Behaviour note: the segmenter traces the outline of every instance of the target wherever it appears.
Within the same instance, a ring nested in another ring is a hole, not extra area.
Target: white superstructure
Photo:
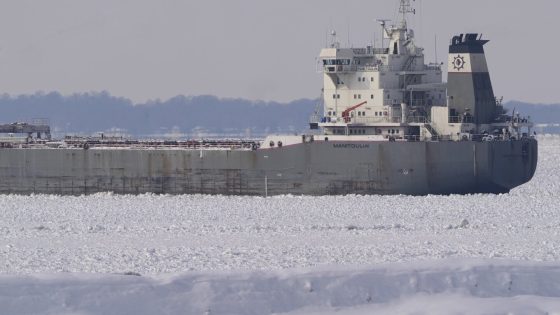
[[[437,63],[426,64],[422,48],[416,45],[413,30],[409,29],[407,23],[407,15],[415,12],[409,0],[400,0],[400,21],[394,25],[387,25],[386,20],[379,20],[383,33],[382,47],[342,48],[333,30],[330,46],[322,49],[319,58],[319,64],[324,76],[323,95],[323,115],[317,116],[311,124],[312,128],[321,128],[326,135],[378,135],[390,140],[409,139],[423,140],[437,138],[443,138],[451,140],[470,139],[473,135],[491,133],[497,128],[506,136],[520,131],[518,127],[531,127],[529,122],[519,117],[517,125],[513,126],[514,117],[507,119],[508,132],[503,131],[505,124],[489,120],[502,115],[503,109],[497,102],[491,90],[486,62],[482,47],[486,42],[471,33],[454,40],[450,46],[449,65],[450,73],[461,74],[485,73],[488,79],[472,76],[471,89],[467,89],[461,80],[454,80],[453,93],[449,93],[448,85],[442,81],[442,64]],[[490,91],[479,99],[480,86],[476,86],[479,81]],[[461,49],[472,46],[482,52]],[[483,112],[485,119],[478,119]],[[452,54],[456,50],[461,53]],[[450,106],[456,103],[461,105]]]

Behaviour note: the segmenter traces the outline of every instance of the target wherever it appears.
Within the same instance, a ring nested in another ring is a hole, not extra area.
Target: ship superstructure
[[[442,64],[435,63],[425,64],[424,50],[415,43],[414,31],[408,27],[407,16],[415,12],[409,0],[400,0],[400,21],[394,25],[387,25],[387,20],[380,20],[383,35],[382,48],[370,46],[363,48],[341,48],[334,30],[329,47],[322,49],[319,58],[323,76],[323,116],[311,122],[312,128],[322,128],[325,135],[375,135],[388,140],[470,140],[487,135],[506,137],[521,137],[523,133],[530,133],[531,124],[529,120],[515,115],[506,115],[500,102],[494,97],[483,46],[488,42],[476,34],[459,35],[453,38],[449,48],[448,67],[448,84],[442,81]]]

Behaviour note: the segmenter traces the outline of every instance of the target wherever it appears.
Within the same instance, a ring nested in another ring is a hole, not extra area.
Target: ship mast
[[[407,22],[406,18],[408,13],[414,14],[416,13],[416,9],[412,8],[411,0],[400,0],[400,3],[399,12],[401,16],[401,28],[407,28]]]

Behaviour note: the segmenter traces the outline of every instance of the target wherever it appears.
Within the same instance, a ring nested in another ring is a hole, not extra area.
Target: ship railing
[[[510,141],[514,141],[522,139],[528,139],[533,137],[525,133],[523,133],[517,136],[508,135],[500,134],[495,135],[484,133],[486,134],[463,134],[460,138],[455,137],[454,139],[451,135],[441,135],[433,136],[427,139],[419,135],[408,135],[397,137],[390,135],[385,138],[393,138],[397,140],[405,140],[410,142],[427,141],[437,142],[450,141],[464,141],[487,142],[496,142],[500,141],[505,142]]]
[[[418,142],[422,140],[421,136],[417,135],[407,135],[403,137],[404,139],[405,140],[411,142]]]
[[[494,122],[503,123],[511,123],[530,124],[532,123],[530,115],[526,117],[522,116],[516,116],[512,117],[511,115],[499,115],[494,121]]]
[[[372,48],[373,55],[374,54],[388,54],[389,52],[389,48]]]
[[[441,70],[441,65],[435,65],[431,64],[429,65],[425,65],[424,69],[427,70]]]
[[[352,117],[350,121],[352,123],[360,124],[377,123],[402,123],[402,117],[393,117],[381,116],[379,117]],[[430,123],[430,118],[423,116],[410,116],[406,118],[406,123],[421,123],[425,124]]]
[[[419,116],[409,116],[408,118],[407,116],[405,123],[429,123],[429,119],[427,117]],[[391,122],[396,123],[403,123],[403,121],[402,117],[398,116],[400,117],[393,117],[391,118]]]
[[[418,107],[423,107],[434,106],[434,105],[436,102],[436,100],[430,99],[414,99],[410,102],[407,102],[411,105],[409,106]],[[444,106],[443,104],[440,106]]]
[[[87,149],[96,147],[135,148],[153,148],[157,149],[170,148],[197,149],[214,149],[218,148],[229,149],[256,149],[260,147],[260,141],[256,140],[183,140],[179,141],[171,140],[144,140],[140,141],[136,140],[109,141],[101,140],[73,140],[69,139],[64,141],[68,147],[79,148],[83,148]]]
[[[426,124],[431,122],[430,121],[428,118],[429,117],[421,116],[411,116],[407,117],[407,123],[422,123]]]
[[[354,72],[358,71],[367,72],[374,72],[379,71],[379,70],[381,66],[369,65],[360,66],[356,65],[325,65],[324,68],[324,72],[329,73],[339,73]]]
[[[356,71],[357,67],[358,66],[339,65],[325,65],[324,68],[324,72],[329,73],[337,73],[352,72]]]
[[[374,48],[370,46],[366,48],[353,48],[352,51],[354,55],[364,55],[383,54],[388,54],[389,52],[389,48]]]
[[[367,53],[367,49],[365,48],[353,48],[352,50],[355,55],[366,55]]]
[[[469,115],[465,116],[464,115],[462,116],[449,116],[449,123],[474,123],[474,119],[473,117]]]
[[[383,101],[383,105],[385,106],[400,107],[400,105],[401,103],[392,99],[386,99]]]
[[[385,65],[364,65],[363,66],[359,65],[324,65],[323,68],[324,72],[329,73],[335,73],[340,72],[340,73],[361,71],[364,72],[392,72],[401,71],[400,67]],[[427,66],[423,69],[428,70],[441,70],[440,66]]]
[[[323,119],[326,117],[321,117],[323,116],[316,114],[312,114],[309,119],[309,123],[315,123],[326,122],[326,119]]]
[[[385,123],[390,122],[392,121],[388,118],[390,117],[386,117],[380,116],[382,117],[355,117],[351,118],[351,123],[359,124],[378,123]]]
[[[341,73],[361,71],[364,72],[388,72],[397,71],[401,70],[397,67],[385,65],[324,65],[323,68],[324,72],[329,73]]]
[[[379,66],[370,65],[366,65],[364,66],[359,66],[357,67],[357,71],[370,72],[380,71],[379,70]]]

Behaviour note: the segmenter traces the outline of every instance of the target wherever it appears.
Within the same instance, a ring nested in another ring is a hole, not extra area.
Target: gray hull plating
[[[530,180],[535,172],[537,160],[537,142],[532,139],[513,141],[475,142],[311,142],[271,149],[247,150],[127,149],[106,148],[95,149],[0,149],[0,193],[88,194],[109,191],[126,194],[153,193],[176,194],[270,195],[287,194],[323,195],[332,194],[404,194],[415,195],[438,194],[503,193]]]

